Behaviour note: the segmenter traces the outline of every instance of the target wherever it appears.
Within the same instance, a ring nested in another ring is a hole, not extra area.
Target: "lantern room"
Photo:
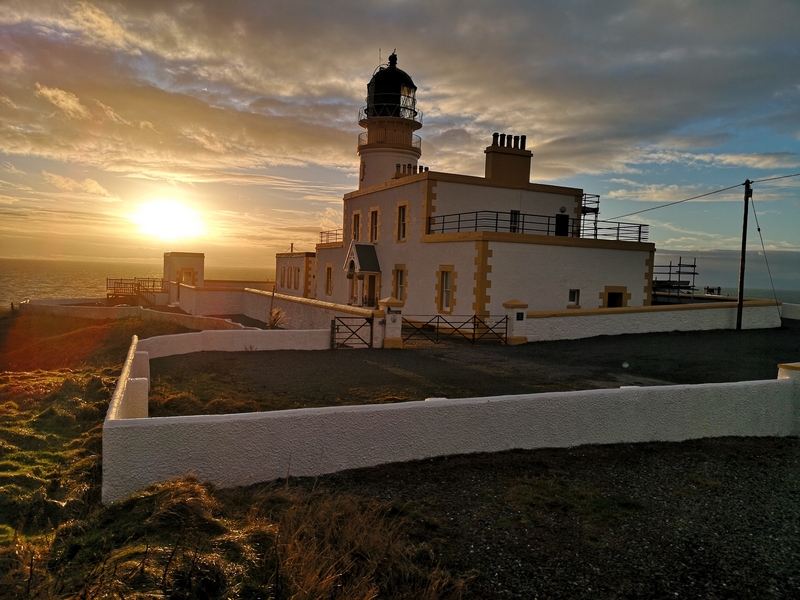
[[[362,107],[359,113],[359,124],[367,130],[358,137],[358,153],[360,157],[359,190],[389,181],[398,173],[405,174],[416,173],[421,152],[421,140],[414,132],[422,127],[422,112],[416,109],[416,87],[408,74],[397,67],[397,54],[391,53],[388,64],[378,67],[367,86],[366,106]]]

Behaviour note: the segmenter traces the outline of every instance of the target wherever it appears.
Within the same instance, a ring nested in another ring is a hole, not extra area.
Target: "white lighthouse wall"
[[[488,278],[491,283],[488,293],[491,299],[488,307],[492,314],[501,314],[503,310],[502,303],[512,299],[518,299],[528,304],[528,311],[549,310],[570,308],[569,289],[580,289],[580,307],[585,309],[602,307],[603,303],[601,296],[607,286],[618,288],[622,287],[631,295],[626,306],[643,306],[647,298],[649,252],[585,247],[489,242],[490,253],[489,264],[491,268]]]
[[[359,177],[359,189],[364,189],[390,181],[396,172],[396,164],[407,165],[411,164],[413,168],[417,167],[418,157],[417,153],[403,150],[399,148],[378,148],[374,149],[362,148],[360,152],[361,158],[361,169]]]

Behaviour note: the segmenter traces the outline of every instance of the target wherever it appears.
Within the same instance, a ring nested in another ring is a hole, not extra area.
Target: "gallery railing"
[[[391,144],[410,145],[417,149],[421,148],[421,139],[418,135],[405,132],[388,131],[379,129],[379,130],[368,131],[360,133],[358,137],[358,146],[361,146],[374,143],[382,143]]]
[[[644,224],[604,221],[592,221],[581,226],[581,219],[562,215],[554,216],[529,214],[513,211],[508,212],[486,211],[469,212],[431,216],[428,220],[427,233],[434,234],[479,231],[487,231],[542,235],[555,235],[593,239],[604,239],[621,241],[642,242],[647,241],[649,225]]]

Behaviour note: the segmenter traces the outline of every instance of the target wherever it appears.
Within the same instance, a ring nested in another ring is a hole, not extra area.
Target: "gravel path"
[[[627,444],[447,457],[346,472],[312,480],[294,480],[294,485],[319,487],[385,501],[408,520],[407,534],[415,541],[419,560],[434,563],[467,580],[466,598],[800,598],[800,441],[796,438],[723,438],[676,443]],[[458,397],[638,385],[775,379],[778,363],[800,362],[800,321],[787,321],[779,330],[649,334],[530,344],[516,347],[454,343],[392,351],[345,350],[310,353],[207,353],[151,361],[154,379],[180,368],[184,376],[215,371],[257,394],[273,393],[282,403],[300,400],[325,404],[419,399],[434,396]]]

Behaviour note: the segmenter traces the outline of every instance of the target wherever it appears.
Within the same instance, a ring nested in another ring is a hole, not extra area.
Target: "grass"
[[[103,322],[16,315],[0,316],[0,467],[0,596],[20,598],[78,597],[82,598],[166,596],[173,598],[371,598],[379,597],[460,598],[464,583],[443,570],[405,534],[406,520],[391,503],[318,489],[301,483],[261,485],[246,489],[217,490],[190,477],[151,487],[117,504],[106,507],[100,503],[102,464],[102,422],[132,334],[145,337],[182,331],[172,325],[131,320]]]
[[[749,438],[500,453],[440,458],[346,472],[318,479],[295,479],[232,489],[216,489],[191,477],[151,486],[112,506],[101,505],[102,421],[132,334],[144,336],[178,332],[170,326],[134,321],[107,322],[39,319],[22,314],[0,320],[0,598],[460,598],[517,597],[795,597],[800,581],[797,557],[800,552],[800,443],[795,439],[764,440]],[[389,396],[383,389],[410,399],[413,386],[401,387],[399,373],[411,372],[424,395],[452,394],[453,364],[426,370],[427,359],[408,367],[382,359],[379,386],[368,387],[355,378],[362,363],[375,360],[373,353],[353,353],[324,373],[308,383],[319,399],[330,393],[322,384],[334,376],[355,390],[346,400]],[[201,385],[180,392],[188,403],[199,402],[205,412],[239,403],[246,409],[262,391],[235,384],[236,372],[221,356],[210,356]],[[286,365],[306,354],[280,364],[256,363],[267,381],[285,381]],[[162,373],[190,383],[195,374],[175,362]],[[512,348],[488,357],[500,365]],[[282,402],[294,402],[286,388],[280,388]]]

